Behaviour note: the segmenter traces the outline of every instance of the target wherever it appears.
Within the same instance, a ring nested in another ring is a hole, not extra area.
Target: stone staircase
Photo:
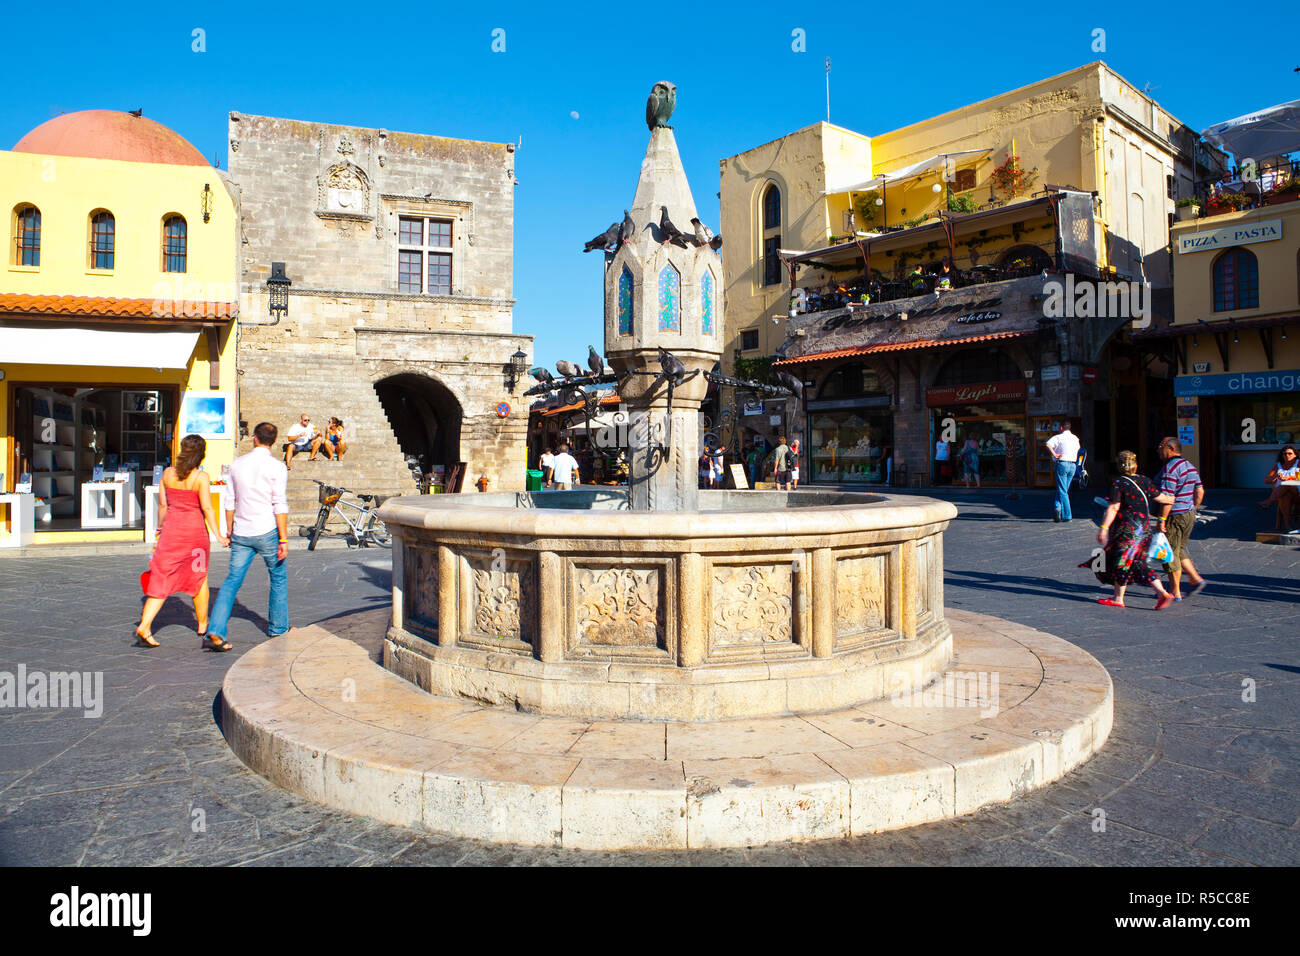
[[[271,421],[281,430],[274,452],[280,457],[285,434],[304,410],[322,432],[332,415],[343,419],[348,449],[339,463],[321,458],[310,462],[306,454],[294,455],[286,489],[290,511],[289,536],[298,536],[300,527],[313,525],[319,507],[318,488],[313,479],[359,492],[388,495],[416,493],[416,486],[377,394],[363,373],[351,373],[348,357],[249,349],[240,353],[240,419],[247,422],[250,431],[261,421]],[[252,450],[252,435],[239,442],[239,455]],[[341,530],[342,524],[336,516],[327,527],[333,531]]]

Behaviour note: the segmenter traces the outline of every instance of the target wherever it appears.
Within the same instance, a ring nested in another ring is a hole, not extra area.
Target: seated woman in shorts
[[[347,443],[344,437],[344,429],[342,419],[335,417],[331,417],[325,433],[324,440],[321,446],[327,457],[337,461],[341,459],[341,455],[347,450]]]

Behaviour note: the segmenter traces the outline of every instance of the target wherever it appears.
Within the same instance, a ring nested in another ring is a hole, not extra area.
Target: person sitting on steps
[[[332,456],[332,460],[339,461],[342,455],[347,449],[347,443],[344,437],[344,428],[342,420],[336,417],[331,417],[325,433],[324,440],[321,445],[328,460]]]
[[[291,469],[291,460],[294,454],[310,451],[310,460],[314,460],[321,444],[324,440],[319,431],[312,423],[307,413],[302,413],[299,424],[289,428],[286,434],[288,441],[284,449],[284,462],[287,468]]]

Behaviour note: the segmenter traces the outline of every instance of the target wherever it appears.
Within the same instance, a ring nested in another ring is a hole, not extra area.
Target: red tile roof
[[[939,340],[929,339],[920,339],[841,349],[809,354],[773,362],[773,366],[782,366],[876,353],[951,346],[986,341],[997,340],[1033,334],[1035,330],[1014,330],[960,338]]]
[[[146,299],[95,297],[66,295],[60,296],[0,293],[0,313],[78,317],[109,316],[131,319],[184,320],[218,320],[235,318],[238,314],[238,302],[198,302],[192,304],[166,299]]]

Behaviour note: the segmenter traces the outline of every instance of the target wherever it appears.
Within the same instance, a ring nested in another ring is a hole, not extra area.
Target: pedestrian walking
[[[1119,476],[1112,483],[1108,507],[1103,517],[1097,536],[1098,543],[1105,548],[1099,569],[1093,557],[1079,566],[1093,569],[1099,581],[1113,587],[1113,598],[1099,598],[1100,604],[1123,608],[1126,588],[1134,583],[1152,586],[1158,596],[1155,610],[1162,610],[1174,601],[1173,596],[1167,592],[1159,578],[1148,566],[1148,552],[1154,532],[1152,506],[1173,503],[1173,496],[1160,494],[1155,486],[1144,476],[1137,475],[1137,457],[1132,451],[1121,451],[1116,460]]]
[[[724,487],[725,453],[722,445],[715,445],[710,449],[711,455],[711,488],[720,489]]]
[[[1056,495],[1054,505],[1056,522],[1067,522],[1072,520],[1069,492],[1074,475],[1081,441],[1072,433],[1068,420],[1063,425],[1062,430],[1045,443],[1055,460]]]
[[[210,551],[209,531],[225,545],[229,541],[219,534],[216,514],[212,506],[209,476],[199,467],[206,453],[206,442],[200,435],[191,434],[182,439],[176,462],[164,470],[160,481],[158,508],[160,524],[157,541],[148,570],[141,578],[146,597],[141,620],[134,632],[136,645],[152,648],[160,646],[152,637],[151,623],[169,596],[178,592],[192,596],[196,618],[196,632],[205,646],[213,650],[228,650],[230,645],[211,645],[208,639],[209,595],[208,570]]]
[[[236,596],[255,557],[261,556],[271,577],[267,619],[269,636],[273,637],[290,631],[287,591],[288,511],[286,492],[287,468],[271,454],[279,431],[272,423],[261,422],[253,430],[254,446],[252,451],[236,459],[229,468],[229,490],[231,501],[225,512],[231,533],[226,543],[231,550],[230,567],[214,604],[208,644],[213,650],[228,650],[231,646],[225,639]]]
[[[980,451],[978,441],[970,436],[966,441],[960,453],[960,458],[962,466],[965,488],[970,489],[970,479],[974,479],[976,489],[980,489]]]
[[[580,480],[579,463],[569,452],[569,446],[562,443],[559,447],[559,453],[555,455],[552,463],[553,487],[558,490],[571,490],[574,486],[575,480]]]
[[[1204,488],[1197,469],[1182,456],[1181,442],[1175,437],[1165,437],[1157,448],[1164,465],[1155,481],[1162,495],[1173,496],[1174,502],[1163,506],[1159,529],[1168,537],[1173,554],[1170,562],[1165,566],[1170,578],[1170,589],[1176,602],[1182,600],[1181,579],[1185,573],[1192,587],[1190,595],[1199,594],[1208,583],[1197,571],[1186,549],[1195,524],[1196,513],[1204,500]]]
[[[553,483],[553,464],[555,456],[550,447],[548,446],[541,455],[539,460],[539,464],[543,473],[543,487],[547,489],[551,488]]]
[[[791,442],[790,447],[791,475],[791,490],[797,489],[800,476],[800,440],[796,439]]]

